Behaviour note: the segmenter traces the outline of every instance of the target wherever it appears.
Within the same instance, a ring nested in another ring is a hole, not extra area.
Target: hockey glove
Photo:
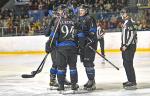
[[[87,37],[87,42],[85,46],[86,47],[88,47],[92,45],[95,41],[95,39],[92,39]]]
[[[53,46],[50,46],[51,39],[50,39],[46,42],[45,47],[45,52],[47,53],[51,53],[53,49]]]

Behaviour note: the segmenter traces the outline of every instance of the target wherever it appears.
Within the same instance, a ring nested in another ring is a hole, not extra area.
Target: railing
[[[8,22],[8,20],[7,19],[1,20],[0,21],[0,37],[3,36],[17,36],[34,35],[40,35],[44,33],[44,28],[47,28],[45,27],[49,25],[45,22],[48,20],[48,22],[49,22],[51,18],[50,17],[46,17],[46,18],[41,15],[41,18],[37,18],[42,20],[40,20],[35,22],[35,24],[33,23],[32,25],[32,20],[29,20],[32,18],[20,19],[17,24],[14,23],[14,21],[12,26],[9,26],[13,28],[6,27]],[[118,12],[97,12],[90,15],[94,16],[97,20],[97,21],[101,21],[103,26],[104,25],[105,25],[104,29],[105,28],[107,32],[119,32],[121,31],[121,27],[120,27],[119,23],[118,23],[120,19],[120,13]],[[144,27],[140,29],[140,26],[139,25],[135,25],[137,30],[142,31],[150,30],[150,24],[148,23],[147,22],[144,18],[145,18],[145,15],[142,15],[145,13],[143,9],[140,9],[142,10],[138,10],[140,11],[136,13],[133,13],[131,17],[132,17],[134,21],[140,21],[142,23],[141,21],[145,20],[145,21],[147,25],[147,27]],[[34,15],[36,14],[33,15],[34,11],[33,12],[32,10],[30,15],[35,16]],[[115,24],[114,21],[116,21],[113,19],[117,19],[117,22]],[[39,21],[40,25],[36,24],[36,22],[38,23]],[[34,17],[39,17],[37,16],[36,16]]]
[[[17,28],[18,27],[14,26],[13,31],[9,31],[9,28],[7,27],[0,27],[0,36],[11,36],[14,35],[12,36],[16,35],[17,36],[18,35]]]
[[[0,27],[0,37],[4,37],[13,36],[26,36],[39,35],[43,35],[44,34],[44,30],[43,29],[39,30],[30,31],[24,27],[20,27],[22,28],[15,26],[11,29],[8,27]]]
[[[30,0],[15,0],[15,5],[22,5],[29,4]]]

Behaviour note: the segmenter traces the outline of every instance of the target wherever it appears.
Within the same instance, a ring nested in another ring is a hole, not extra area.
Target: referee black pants
[[[123,65],[124,66],[128,81],[131,82],[136,82],[136,78],[134,69],[133,64],[134,55],[136,50],[136,44],[132,44],[128,46],[127,50],[123,51],[122,51]]]
[[[100,42],[101,53],[104,57],[105,56],[104,47],[104,38],[100,38],[99,40],[98,38],[99,44]]]

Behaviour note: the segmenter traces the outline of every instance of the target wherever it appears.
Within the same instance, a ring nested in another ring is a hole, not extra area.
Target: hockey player
[[[104,38],[105,30],[101,27],[100,22],[97,22],[97,35],[98,41],[100,45],[101,50],[101,54],[105,57],[104,44]],[[105,59],[103,59],[102,64],[105,64]]]
[[[95,52],[90,49],[89,46],[93,47],[96,51],[97,47],[97,35],[96,37],[97,28],[95,19],[88,15],[88,6],[87,6],[83,4],[83,5],[80,6],[79,10],[79,14],[78,23],[79,21],[78,28],[78,32],[77,36],[78,34],[79,44],[79,51],[81,62],[83,62],[83,64],[85,68],[88,79],[88,82],[84,85],[84,89],[96,89],[95,82],[95,74],[94,63],[93,63],[95,59]]]
[[[52,37],[50,37],[46,43],[45,48],[46,53],[51,53],[52,67],[50,69],[50,81],[49,85],[52,87],[53,86],[57,87],[58,85],[58,83],[56,81],[57,67],[56,62],[56,54],[55,45],[56,47],[55,42],[57,41],[53,41],[53,43],[50,47],[51,38]],[[50,36],[50,33],[52,29],[53,31],[54,21],[58,18],[52,18],[52,19],[49,26],[49,30],[47,31],[45,31],[45,35],[48,36]]]
[[[64,13],[64,14],[61,18],[58,28],[58,30],[56,32],[55,36],[55,40],[57,40],[57,44],[56,55],[57,59],[56,57],[57,69],[58,69],[57,71],[57,75],[59,86],[57,90],[59,91],[63,91],[64,89],[65,78],[67,64],[69,65],[70,73],[71,85],[71,89],[73,90],[77,90],[79,87],[77,83],[78,81],[78,75],[76,66],[77,58],[77,43],[76,43],[74,30],[75,24],[75,20],[72,19],[72,16],[73,12],[69,9],[65,8]]]
[[[51,53],[52,65],[52,67],[50,69],[50,81],[49,85],[52,87],[55,86],[53,87],[58,87],[58,83],[56,81],[57,68],[56,59],[56,40],[54,39],[50,47],[50,44],[53,37],[52,33],[53,34],[54,34],[55,28],[53,28],[57,26],[57,22],[59,18],[58,17],[60,15],[62,15],[64,7],[65,8],[67,8],[63,5],[60,5],[57,10],[57,18],[56,16],[53,17],[50,23],[48,29],[47,27],[47,31],[45,31],[45,35],[50,37],[49,38],[49,39],[46,43],[45,50],[47,53]],[[65,81],[65,85],[70,85],[71,84],[66,78]]]
[[[124,20],[124,22],[122,26],[123,27],[122,30],[122,39],[121,48],[120,48],[122,52],[123,63],[123,67],[124,66],[128,81],[124,83],[123,82],[123,87],[127,89],[134,88],[136,88],[137,83],[136,82],[136,78],[134,69],[133,64],[134,55],[136,50],[137,36],[136,30],[135,29],[133,25],[133,21],[129,15],[128,16],[128,11],[125,9],[124,8],[121,12],[121,15]]]

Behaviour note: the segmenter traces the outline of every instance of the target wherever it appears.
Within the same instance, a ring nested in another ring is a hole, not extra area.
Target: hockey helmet
[[[88,9],[89,9],[88,5],[82,4],[79,8],[79,10],[85,10],[85,13],[88,13]]]
[[[128,16],[129,16],[129,10],[127,8],[123,8],[120,12],[120,14],[122,18],[122,19]]]
[[[64,4],[62,4],[58,6],[57,11],[62,10],[64,10],[67,6]]]
[[[72,17],[73,15],[73,10],[70,8],[65,8],[64,11],[64,15],[68,17]]]

